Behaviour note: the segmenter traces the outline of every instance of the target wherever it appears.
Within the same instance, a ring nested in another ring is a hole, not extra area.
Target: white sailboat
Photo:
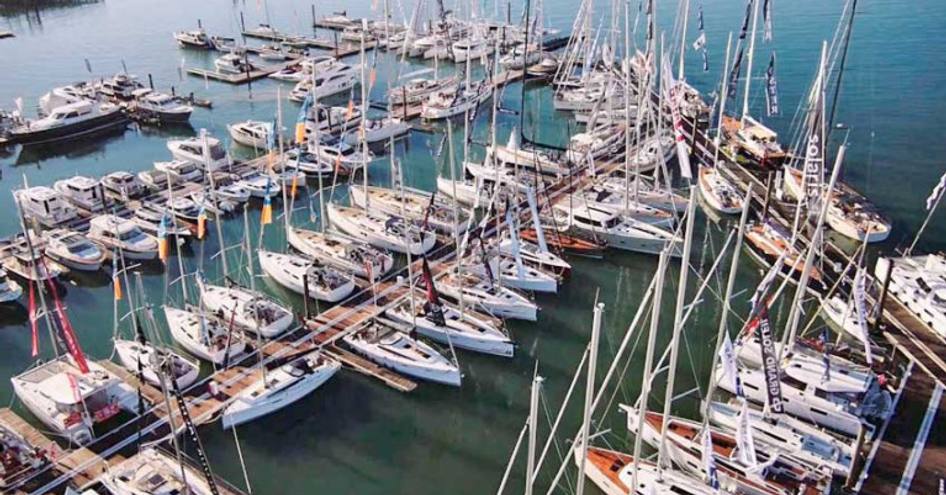
[[[366,279],[378,278],[388,273],[393,266],[393,257],[386,251],[377,249],[361,242],[338,233],[322,232],[297,228],[290,226],[287,231],[287,239],[290,246],[307,256],[320,261],[325,264]]]
[[[412,337],[398,324],[378,320],[372,321],[368,320],[353,332],[345,335],[342,340],[357,353],[380,365],[412,377],[456,387],[461,385],[462,376],[458,367],[428,344]]]
[[[385,312],[388,317],[405,325],[413,325],[417,333],[441,344],[476,352],[506,357],[513,357],[515,345],[501,328],[502,322],[496,318],[475,312],[470,308],[464,308],[463,312],[456,305],[440,305],[444,324],[440,324],[422,301],[411,301],[410,297],[400,301]]]
[[[374,209],[395,216],[402,215],[420,223],[426,222],[428,226],[448,235],[460,234],[469,228],[472,219],[465,212],[454,209],[443,201],[439,201],[435,194],[429,192],[402,186],[397,190],[374,186],[365,186],[352,183],[349,187],[350,197],[353,204],[367,210],[369,205]]]
[[[199,365],[169,349],[159,348],[148,342],[136,340],[132,340],[115,337],[114,342],[115,354],[120,364],[131,373],[136,375],[140,373],[144,380],[155,386],[161,386],[162,380],[160,374],[169,369],[171,375],[168,378],[174,381],[177,387],[182,390],[186,389],[197,380],[200,370]],[[166,368],[163,361],[168,361]]]
[[[489,314],[499,317],[536,321],[539,307],[530,299],[523,294],[510,288],[499,286],[484,278],[471,273],[465,273],[460,275],[449,273],[438,280],[438,287],[441,293],[455,300],[462,298],[470,304],[480,308]]]
[[[189,352],[200,358],[211,362],[217,365],[221,365],[238,357],[246,351],[246,344],[239,331],[226,326],[221,322],[207,316],[199,309],[184,310],[164,305],[164,311],[168,326],[175,341]]]
[[[72,356],[64,355],[39,365],[11,378],[14,392],[30,412],[50,429],[75,444],[82,445],[89,443],[95,438],[94,425],[110,419],[121,410],[135,411],[138,401],[136,391],[100,365],[92,361],[87,362],[89,372],[83,373],[74,362]]]
[[[702,166],[699,169],[698,185],[701,194],[706,203],[713,209],[725,214],[735,214],[741,212],[743,208],[743,199],[736,189],[726,177],[722,175],[716,167]]]
[[[635,460],[631,455],[603,448],[588,447],[584,474],[606,495],[711,495],[718,493],[698,480],[678,471],[670,469],[660,469],[652,462],[638,459],[636,478],[638,489],[632,492],[630,486],[634,484],[634,472]],[[575,462],[580,465],[580,455],[575,448]]]
[[[351,275],[346,274],[317,262],[293,255],[278,253],[259,249],[258,255],[261,268],[266,275],[281,285],[294,292],[331,303],[337,302],[349,296],[355,290],[355,285]]]
[[[781,455],[790,456],[804,462],[813,469],[828,468],[837,476],[848,476],[852,460],[852,447],[815,426],[784,415],[767,415],[757,409],[748,408],[748,422],[752,429],[752,434],[757,444],[773,450]],[[738,429],[740,409],[732,403],[711,402],[708,408],[708,419],[715,424],[733,431]]]
[[[339,362],[323,354],[320,349],[290,360],[278,367],[258,374],[256,381],[236,394],[222,413],[221,420],[224,429],[228,429],[272,413],[291,405],[309,395],[331,378],[342,367]]]
[[[211,495],[218,492],[211,489],[203,473],[188,465],[181,465],[177,460],[153,447],[146,447],[128,459],[124,459],[114,465],[107,465],[105,472],[98,481],[113,495],[167,495],[181,493],[196,495]]]
[[[360,239],[378,248],[418,256],[431,250],[436,242],[436,235],[432,232],[423,230],[412,223],[398,216],[362,210],[349,207],[345,207],[330,202],[327,206],[327,214],[328,222],[335,228],[355,238]]]
[[[559,223],[576,228],[606,242],[609,247],[649,254],[657,254],[671,245],[670,254],[674,256],[680,256],[682,240],[670,232],[655,226],[629,218],[623,217],[613,212],[583,205],[574,205],[569,209],[569,205],[560,203],[553,206],[553,211]]]
[[[231,321],[242,330],[259,334],[262,338],[273,338],[279,336],[289,329],[294,320],[293,313],[288,309],[271,298],[265,296],[260,293],[237,285],[223,286],[209,284],[198,278],[198,286],[202,303],[208,311],[217,315],[221,321]]]

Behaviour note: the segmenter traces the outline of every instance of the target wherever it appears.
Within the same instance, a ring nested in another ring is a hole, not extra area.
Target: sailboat
[[[671,245],[671,254],[679,257],[681,240],[672,233],[658,227],[630,218],[625,217],[615,212],[584,205],[574,205],[570,208],[568,204],[559,203],[552,207],[558,223],[572,227],[605,241],[609,247],[649,254],[657,254]]]
[[[747,247],[750,254],[765,266],[770,266],[774,263],[782,263],[781,272],[797,282],[804,267],[804,258],[801,252],[791,244],[791,236],[780,226],[770,221],[747,225],[746,234]],[[822,280],[822,272],[816,267],[812,267],[809,273],[809,283],[820,284]]]
[[[644,429],[640,432],[645,442],[657,447],[661,441],[662,430],[666,428],[666,439],[667,451],[676,464],[696,475],[701,475],[703,469],[702,454],[703,444],[702,435],[710,434],[712,453],[719,474],[721,487],[728,491],[769,495],[781,495],[800,494],[811,495],[827,493],[831,481],[822,473],[810,470],[788,459],[760,450],[756,451],[757,459],[749,459],[752,464],[746,465],[737,453],[738,442],[735,437],[711,427],[707,428],[696,422],[673,416],[668,419],[656,412],[647,412],[643,422]],[[638,433],[638,412],[630,406],[620,405],[627,416],[627,426],[630,431]]]
[[[600,186],[592,185],[589,187],[570,194],[563,202],[570,202],[585,205],[603,210],[608,210],[644,223],[665,228],[670,228],[674,226],[676,220],[672,213],[633,199],[633,192],[616,191]]]
[[[863,428],[869,432],[875,428],[868,420],[874,418],[883,418],[890,413],[890,394],[881,389],[874,375],[867,369],[844,362],[835,356],[825,357],[793,352],[789,354],[785,355],[779,365],[782,371],[781,383],[782,401],[786,413],[846,435],[854,436]],[[766,403],[766,379],[758,346],[747,343],[741,345],[737,344],[737,354],[739,358],[738,372],[747,398],[758,403]],[[729,380],[721,380],[720,387],[735,394]],[[714,371],[716,378],[720,379],[726,374],[721,366]],[[829,359],[829,365],[825,365],[825,359]]]
[[[287,230],[287,239],[290,246],[309,257],[348,273],[367,279],[380,277],[388,273],[393,266],[393,257],[387,252],[373,247],[338,233],[313,231],[290,226]]]
[[[528,291],[553,293],[557,291],[559,281],[557,277],[537,267],[525,265],[519,253],[518,246],[512,249],[512,256],[504,256],[496,254],[488,256],[487,261],[482,261],[479,256],[471,255],[469,260],[464,261],[465,269],[474,274],[481,276],[487,276],[487,270],[502,280],[503,285],[511,288]],[[488,263],[488,269],[484,263]]]
[[[480,313],[469,307],[461,311],[458,306],[450,304],[441,305],[443,322],[439,322],[435,316],[429,311],[425,304],[411,302],[410,297],[400,301],[385,312],[388,317],[405,325],[413,325],[418,334],[444,345],[452,345],[457,348],[487,354],[508,357],[513,357],[515,345],[503,330],[501,321],[494,317]]]
[[[160,375],[162,369],[170,370],[170,379],[176,382],[178,388],[185,389],[195,382],[199,373],[199,365],[168,349],[160,348],[144,340],[131,340],[115,337],[114,342],[115,352],[120,364],[129,371],[133,373],[140,373],[147,382],[158,387],[161,383]],[[163,368],[162,361],[169,361],[167,368]]]
[[[852,457],[852,447],[815,426],[786,415],[766,415],[762,411],[749,407],[747,420],[752,429],[754,440],[765,447],[776,451],[781,455],[798,459],[812,468],[829,468],[834,475],[847,476],[851,467]],[[731,431],[737,431],[740,418],[740,408],[735,403],[738,399],[729,403],[713,402],[707,407],[708,419],[712,422]]]
[[[749,39],[749,44],[742,111],[741,117],[737,118],[726,115],[721,115],[720,131],[725,141],[727,147],[735,153],[740,153],[754,161],[763,167],[777,167],[789,156],[779,142],[777,133],[749,114],[750,89],[753,76],[752,72],[760,1],[752,1],[751,32]],[[733,65],[738,67],[742,57],[741,48]],[[736,81],[730,81],[730,87],[734,87]]]
[[[107,466],[105,472],[100,479],[101,484],[113,495],[129,495],[186,493],[194,495],[211,495],[217,492],[206,482],[205,475],[193,467],[178,462],[178,460],[152,446],[144,448],[131,457]]]
[[[444,202],[437,200],[436,194],[402,186],[397,190],[373,186],[365,186],[352,183],[349,187],[350,197],[353,204],[367,210],[369,205],[379,211],[392,215],[402,215],[418,222],[424,223],[440,232],[451,235],[461,233],[470,227],[471,219],[465,212],[454,209]]]
[[[327,215],[328,221],[332,226],[356,239],[360,239],[378,248],[418,256],[431,250],[436,242],[436,235],[429,231],[425,231],[411,222],[399,216],[341,206],[330,202],[327,206]]]
[[[635,495],[639,494],[666,495],[712,495],[718,492],[698,480],[675,470],[661,470],[652,462],[641,459],[637,461],[637,481],[638,489],[632,492],[630,486],[634,484],[634,472],[635,461],[634,456],[613,450],[592,446],[587,449],[587,454],[584,473],[605,495]],[[582,465],[578,449],[574,449],[576,465]]]
[[[271,298],[267,297],[256,291],[233,284],[228,286],[212,285],[198,277],[198,285],[201,301],[208,311],[217,315],[220,320],[231,321],[242,330],[259,334],[262,338],[275,338],[288,330],[295,319],[291,311]]]
[[[462,298],[470,304],[479,307],[488,313],[497,317],[519,319],[530,321],[537,321],[538,306],[524,294],[507,287],[498,286],[492,280],[467,272],[462,274],[448,273],[438,280],[438,287],[443,294],[455,300]]]
[[[728,179],[720,173],[717,167],[700,166],[699,170],[698,185],[701,194],[706,203],[713,209],[725,214],[736,214],[743,210],[743,199],[736,189]]]
[[[237,358],[246,350],[246,343],[239,332],[221,322],[207,315],[199,308],[180,309],[169,306],[164,306],[164,311],[168,326],[175,341],[189,352],[200,358],[211,362],[217,365],[221,365]]]
[[[226,429],[248,422],[286,407],[308,396],[332,377],[342,367],[339,362],[329,357],[320,350],[316,350],[294,358],[276,368],[259,373],[257,379],[250,385],[240,390],[224,410],[221,417],[222,427]]]
[[[298,256],[263,250],[259,250],[258,254],[260,266],[266,275],[281,285],[294,292],[331,303],[337,302],[349,296],[356,289],[352,277],[317,261],[309,260]]]
[[[28,370],[11,378],[14,391],[27,409],[46,426],[72,443],[83,445],[95,439],[94,426],[115,416],[120,410],[135,411],[139,402],[135,390],[99,364],[91,361],[82,361],[86,369],[76,363],[72,355],[63,355]]]
[[[342,341],[353,350],[380,365],[412,377],[456,387],[461,385],[462,376],[457,365],[445,357],[429,345],[411,336],[403,325],[387,320],[377,318],[359,324],[354,331],[342,337]]]
[[[533,169],[540,172],[548,174],[567,175],[572,172],[572,169],[562,156],[543,150],[531,145],[523,145],[520,141],[518,129],[514,128],[511,132],[509,139],[506,145],[491,144],[486,146],[486,161],[491,161],[509,166],[517,166],[528,169]]]

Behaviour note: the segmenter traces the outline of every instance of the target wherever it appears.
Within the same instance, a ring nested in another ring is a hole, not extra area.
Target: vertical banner
[[[767,307],[763,304],[760,308],[755,323],[755,332],[761,351],[765,381],[766,403],[770,412],[775,413],[784,413],[781,389],[781,373],[774,342],[774,336],[770,325]]]
[[[773,50],[766,72],[766,111],[768,117],[779,115],[779,108],[778,91],[775,68],[776,60],[776,55]]]

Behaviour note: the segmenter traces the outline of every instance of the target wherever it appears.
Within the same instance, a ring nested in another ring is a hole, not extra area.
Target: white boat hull
[[[223,428],[228,429],[273,413],[288,406],[308,396],[330,379],[342,367],[337,361],[332,361],[317,370],[286,387],[277,391],[250,398],[238,396],[233,401],[224,411],[221,418]]]

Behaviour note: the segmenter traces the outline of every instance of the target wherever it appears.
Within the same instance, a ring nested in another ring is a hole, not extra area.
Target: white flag
[[[693,49],[697,51],[702,50],[706,45],[707,40],[706,37],[705,32],[701,32],[696,40],[692,44]]]
[[[946,172],[944,172],[939,181],[926,201],[926,208],[928,211],[932,209],[942,195],[946,186]]]
[[[743,399],[737,426],[736,438],[737,442],[738,458],[743,465],[747,467],[754,467],[757,463],[757,456],[749,422],[747,402]]]
[[[718,494],[720,485],[713,452],[713,448],[710,428],[705,427],[702,437],[702,459],[706,475],[706,482],[713,490]]]
[[[753,315],[758,311],[760,304],[766,304],[765,299],[769,290],[777,275],[781,273],[783,264],[788,250],[786,250],[781,253],[776,261],[772,265],[769,270],[760,283],[750,301],[751,307],[751,311]],[[771,228],[768,224],[764,228]]]
[[[726,380],[729,384],[728,390],[732,391],[741,398],[744,395],[734,353],[733,345],[728,334],[726,334],[719,351],[720,362],[723,370],[723,374],[720,380]]]
[[[867,363],[870,364],[873,360],[868,330],[867,319],[867,313],[865,304],[866,298],[866,276],[862,267],[856,274],[854,282],[854,299],[857,318],[857,324],[861,334],[861,339],[864,344]]]

